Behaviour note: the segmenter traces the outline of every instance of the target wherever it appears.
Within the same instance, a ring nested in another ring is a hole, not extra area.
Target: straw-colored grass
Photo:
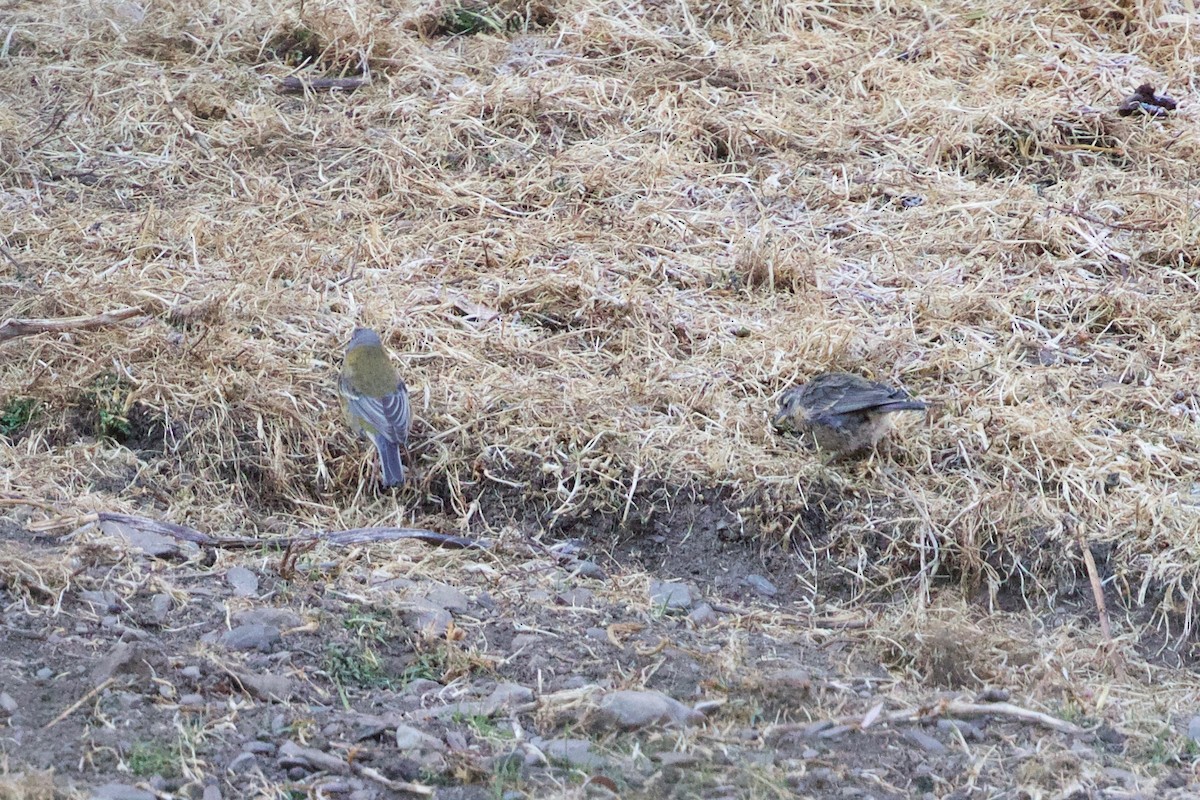
[[[1197,406],[1196,116],[1188,100],[1197,46],[1182,4],[789,3],[728,0],[632,4],[593,0],[466,6],[489,20],[473,35],[445,36],[466,12],[448,3],[26,1],[7,6],[0,37],[0,210],[0,317],[69,317],[143,303],[145,318],[95,331],[25,337],[0,344],[0,399],[38,401],[34,419],[0,444],[0,488],[70,510],[135,509],[214,531],[271,530],[271,525],[352,526],[399,518],[462,531],[505,523],[486,514],[488,496],[520,497],[548,523],[645,510],[673,487],[726,491],[753,532],[806,544],[801,518],[823,497],[827,554],[856,576],[857,586],[929,590],[936,575],[1039,603],[1086,586],[1076,534],[1096,548],[1111,591],[1182,633],[1194,624],[1200,553]],[[923,421],[910,422],[867,464],[830,467],[765,426],[777,392],[824,369],[847,369],[901,384],[936,405]],[[383,330],[414,394],[416,485],[397,500],[375,498],[373,454],[341,427],[334,388],[342,344],[356,323]],[[369,73],[370,85],[350,94],[279,95],[274,82],[295,69],[318,76]],[[1165,120],[1116,116],[1117,103],[1143,81],[1182,99],[1179,113]]]

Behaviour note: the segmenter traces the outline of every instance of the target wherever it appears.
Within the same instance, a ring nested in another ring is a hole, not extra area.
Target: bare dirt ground
[[[1196,216],[1195,12],[1190,3],[1068,3],[514,2],[16,0],[0,6],[0,799],[224,797],[1070,798],[1193,797],[1200,793],[1200,683],[1194,675],[1200,545]],[[779,391],[829,368],[899,384],[932,404],[863,462],[828,464],[765,424]],[[381,330],[411,390],[416,412],[410,486],[381,495],[373,455],[340,424],[335,387],[343,342],[358,323]],[[289,536],[375,526],[414,527],[481,540],[486,548],[441,549],[416,541],[284,548]],[[254,546],[231,548],[174,541],[106,514],[173,523]]]

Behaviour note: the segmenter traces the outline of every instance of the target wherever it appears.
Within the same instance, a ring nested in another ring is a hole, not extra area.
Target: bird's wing
[[[411,411],[406,388],[402,382],[392,394],[379,398],[356,394],[347,393],[347,401],[352,411],[359,415],[382,435],[390,440],[399,444],[406,444],[411,422]]]
[[[828,413],[835,414],[846,414],[888,406],[894,404],[910,402],[908,395],[902,390],[879,384],[872,384],[868,386],[848,387],[832,400],[824,410]]]

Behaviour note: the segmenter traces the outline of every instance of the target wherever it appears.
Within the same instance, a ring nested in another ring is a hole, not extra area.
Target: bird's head
[[[373,330],[359,327],[355,329],[347,345],[347,351],[360,347],[365,346],[382,347],[382,341],[378,333]]]
[[[800,386],[788,389],[779,397],[777,409],[771,419],[771,425],[777,430],[783,432],[792,432],[796,430],[798,425],[804,418],[802,403],[802,391],[804,387]]]

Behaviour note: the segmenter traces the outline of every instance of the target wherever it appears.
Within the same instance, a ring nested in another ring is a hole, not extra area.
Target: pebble
[[[585,588],[579,587],[575,587],[557,595],[555,599],[556,604],[564,606],[584,608],[590,607],[595,597],[593,592]]]
[[[543,640],[539,634],[519,634],[512,639],[511,648],[514,651],[520,650],[526,647],[535,646]]]
[[[189,693],[181,696],[178,702],[181,707],[192,708],[203,708],[205,705],[205,701],[202,695],[197,693]]]
[[[247,752],[254,753],[258,755],[270,756],[274,756],[276,752],[276,748],[274,744],[270,742],[257,740],[252,740],[245,743],[242,749]]]
[[[624,730],[632,730],[654,724],[677,725],[697,724],[703,720],[703,716],[691,708],[660,692],[623,690],[609,693],[601,698],[597,714],[601,721]]]
[[[530,742],[542,751],[551,761],[561,763],[573,768],[588,770],[599,769],[607,764],[607,759],[593,752],[591,742],[585,739],[563,738],[562,739],[542,740],[535,739]]]
[[[0,692],[0,710],[3,710],[6,714],[11,715],[15,713],[18,710],[19,706],[17,702],[11,695],[6,692]]]
[[[223,800],[223,798],[219,786],[215,784],[209,784],[204,787],[202,796],[202,800]]]
[[[200,681],[202,674],[200,667],[195,665],[190,665],[182,668],[180,671],[181,676],[189,680],[196,681]]]
[[[227,766],[227,772],[234,774],[239,774],[247,772],[253,769],[257,766],[257,758],[253,753],[245,752],[241,752],[231,760]]]
[[[152,619],[156,622],[160,624],[166,620],[173,606],[173,601],[170,595],[160,593],[152,596],[150,600],[150,614]]]
[[[452,614],[444,608],[432,605],[424,601],[419,600],[413,602],[405,615],[405,626],[417,630],[421,635],[431,638],[441,638],[445,636],[453,620]]]
[[[711,605],[707,603],[702,603],[697,606],[689,613],[688,618],[692,623],[698,627],[708,627],[716,624],[719,620],[717,615]]]
[[[447,748],[442,741],[414,727],[402,724],[398,724],[396,728],[395,737],[397,748],[402,751],[421,751],[444,752]]]
[[[486,714],[490,715],[502,710],[511,708],[531,702],[534,696],[531,689],[517,684],[509,683],[500,683],[482,703]]]
[[[431,606],[455,613],[464,613],[471,609],[472,603],[464,593],[455,588],[445,584],[438,583],[423,593],[421,598]]]
[[[296,690],[295,684],[293,680],[285,676],[274,675],[270,673],[255,673],[247,671],[234,671],[234,675],[250,695],[263,700],[286,701],[292,698]]]
[[[777,587],[769,580],[763,576],[756,574],[751,574],[744,578],[745,585],[760,595],[767,597],[774,597],[778,592]]]
[[[590,560],[578,561],[575,567],[575,573],[582,577],[598,580],[605,580],[608,576],[605,570],[598,564]]]
[[[1190,740],[1200,743],[1200,715],[1194,716],[1189,720],[1187,727],[1187,735]]]
[[[97,686],[120,674],[144,672],[149,669],[144,662],[144,653],[139,646],[122,642],[113,647],[91,670],[90,677],[93,684]]]
[[[259,581],[257,575],[247,568],[239,565],[232,567],[226,572],[225,579],[232,589],[235,596],[242,597],[254,597],[258,595]]]
[[[264,624],[242,624],[226,632],[220,636],[220,642],[230,650],[241,651],[250,651],[255,650],[266,653],[272,651],[282,640],[279,628]]]
[[[668,611],[683,611],[691,608],[693,604],[693,597],[690,589],[685,583],[666,581],[652,580],[650,584],[650,602],[657,609]]]
[[[54,673],[49,667],[42,667],[36,671],[35,678],[39,681],[44,682],[49,680],[53,677]]]
[[[947,748],[939,740],[928,734],[916,729],[909,729],[904,732],[905,738],[915,745],[928,752],[933,753],[945,753]]]
[[[122,604],[119,597],[113,592],[109,591],[85,590],[80,593],[81,599],[108,613],[118,613],[123,610]]]
[[[587,638],[599,641],[606,642],[608,641],[608,637],[606,629],[599,627],[590,627],[585,630],[584,634]]]

